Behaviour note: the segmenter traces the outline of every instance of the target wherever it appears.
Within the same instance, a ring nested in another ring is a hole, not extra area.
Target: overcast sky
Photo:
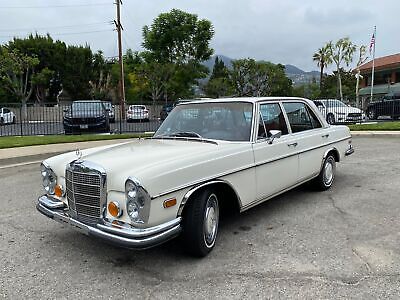
[[[328,41],[348,36],[354,43],[369,45],[374,25],[377,25],[376,57],[400,52],[400,35],[398,19],[400,8],[400,0],[337,0],[333,1],[313,0],[170,0],[124,0],[122,8],[122,23],[125,29],[123,39],[124,49],[141,50],[142,36],[142,26],[151,24],[153,19],[161,13],[176,8],[192,13],[211,21],[214,26],[215,34],[211,44],[217,54],[222,54],[235,59],[248,57],[278,63],[295,65],[306,71],[318,69],[312,59],[313,53]],[[89,44],[93,50],[101,49],[108,56],[117,56],[117,44],[116,33],[110,23],[115,17],[115,7],[112,0],[32,0],[28,1],[18,0],[10,1],[0,0],[0,43],[4,44],[14,36],[24,37],[30,32],[44,33],[49,32],[53,38],[62,40],[69,44]]]

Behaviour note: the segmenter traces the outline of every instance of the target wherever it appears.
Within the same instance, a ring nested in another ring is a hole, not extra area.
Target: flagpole
[[[371,102],[373,99],[373,95],[374,81],[375,63],[375,54],[376,36],[376,26],[374,26],[374,30],[373,37],[374,37],[373,52],[372,70],[371,87]]]

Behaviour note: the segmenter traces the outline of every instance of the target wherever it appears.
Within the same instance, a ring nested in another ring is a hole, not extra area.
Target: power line
[[[79,32],[63,33],[52,33],[50,34],[54,36],[67,35],[72,35],[83,34],[87,34],[103,32],[111,32],[114,30],[106,29],[108,30],[104,30],[88,31]],[[17,36],[15,35],[10,35],[6,36],[0,36],[0,38],[12,38]]]
[[[85,24],[81,24],[69,25],[61,26],[43,27],[36,27],[24,28],[10,29],[6,29],[0,30],[0,32],[4,32],[23,31],[29,31],[33,29],[36,30],[47,30],[51,29],[70,28],[76,27],[91,26],[104,24],[108,24],[111,25],[112,23],[112,21],[108,21],[110,22],[101,22]]]
[[[52,8],[56,8],[75,7],[79,7],[98,6],[103,6],[110,5],[113,3],[102,2],[104,3],[94,3],[82,4],[62,5],[56,5],[36,6],[0,6],[0,9],[35,9]]]

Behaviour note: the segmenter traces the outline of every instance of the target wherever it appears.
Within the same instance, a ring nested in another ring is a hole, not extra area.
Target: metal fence
[[[133,133],[153,132],[157,130],[165,116],[166,110],[162,111],[163,104],[146,103],[142,105],[127,105],[122,111],[120,106],[102,101],[99,109],[91,100],[89,105],[76,106],[76,102],[57,105],[49,104],[23,106],[19,103],[0,104],[0,136],[54,135],[65,134],[78,134],[90,132]],[[363,103],[363,107],[357,108],[356,105],[347,104],[335,99],[322,99],[313,101],[329,124],[347,124],[383,120],[397,120],[400,116],[400,98],[384,98],[370,103]]]
[[[314,100],[314,102],[329,124],[339,124],[360,123],[370,121],[387,120],[397,120],[400,116],[400,99],[388,98],[385,97],[380,100],[367,103],[363,102],[358,108],[356,104],[346,103],[336,99],[326,99]]]
[[[21,104],[11,103],[4,103],[0,104],[0,136],[54,135],[67,134],[100,133],[106,132],[117,133],[134,133],[153,132],[157,130],[161,123],[160,116],[162,105],[126,105],[125,109],[121,110],[119,105],[112,105],[105,102],[97,107],[92,100],[89,105],[78,105],[70,103],[57,105],[51,104],[22,106]]]

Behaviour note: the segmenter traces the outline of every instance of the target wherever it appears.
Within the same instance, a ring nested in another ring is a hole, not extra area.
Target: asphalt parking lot
[[[325,192],[315,192],[305,187],[301,187],[260,205],[240,215],[231,216],[222,221],[216,247],[210,255],[202,260],[187,257],[175,240],[156,248],[138,252],[113,247],[74,231],[39,214],[35,208],[36,198],[42,193],[38,164],[0,169],[0,254],[0,298],[20,299],[89,298],[176,299],[218,298],[241,299],[245,298],[346,299],[371,299],[384,298],[399,299],[400,295],[400,137],[358,137],[353,140],[356,151],[349,159],[338,165],[336,181],[332,189]]]

